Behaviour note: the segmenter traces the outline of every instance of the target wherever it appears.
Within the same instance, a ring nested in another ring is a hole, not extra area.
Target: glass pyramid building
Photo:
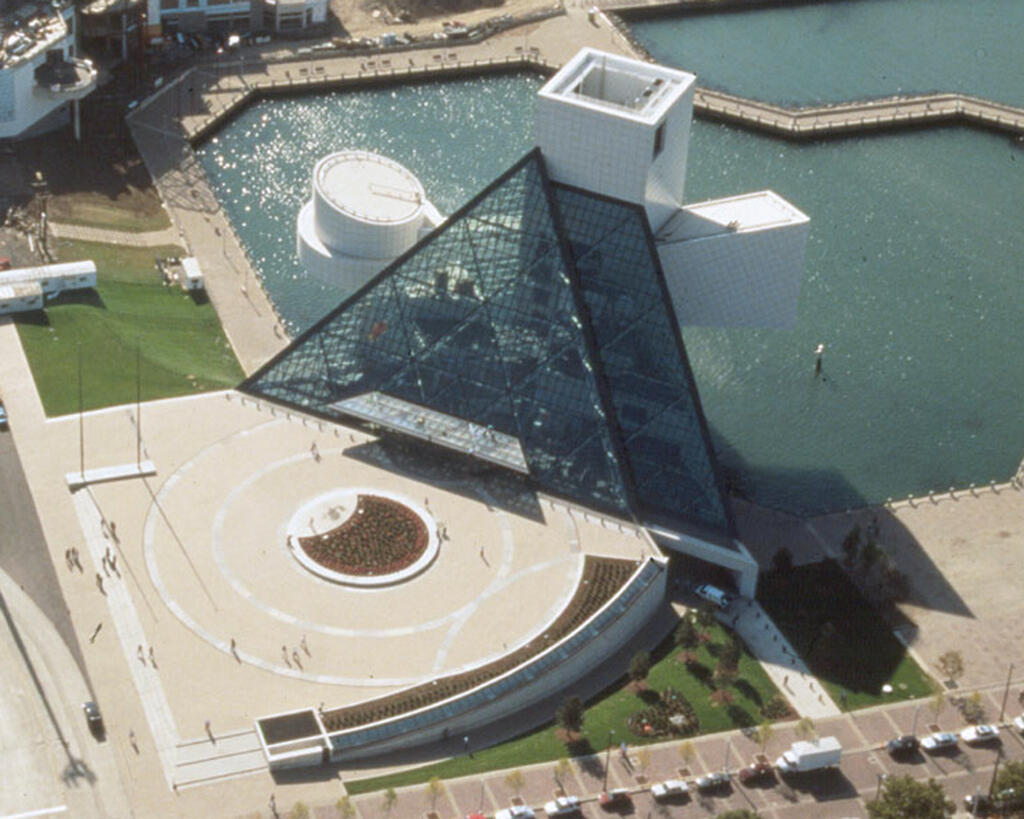
[[[540,149],[534,149],[433,232],[358,290],[242,384],[243,391],[329,419],[359,419],[487,459],[528,475],[538,490],[626,518],[694,525],[730,544],[734,527],[717,472],[705,421],[644,207],[551,181]]]

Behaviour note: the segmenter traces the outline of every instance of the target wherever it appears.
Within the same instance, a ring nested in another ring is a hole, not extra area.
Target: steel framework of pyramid
[[[332,311],[242,385],[242,390],[331,419],[358,418],[526,472],[539,490],[621,516],[684,522],[728,536],[733,527],[717,476],[707,430],[643,207],[551,182],[536,148],[411,250]]]

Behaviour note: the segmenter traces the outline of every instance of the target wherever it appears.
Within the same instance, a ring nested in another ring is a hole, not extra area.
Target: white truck
[[[802,741],[794,742],[789,750],[783,753],[775,762],[776,768],[783,774],[804,773],[839,766],[842,749],[838,740],[834,737],[824,737],[813,741]]]

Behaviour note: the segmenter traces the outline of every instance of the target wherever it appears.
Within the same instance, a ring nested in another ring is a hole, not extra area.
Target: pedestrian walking
[[[102,594],[106,595],[104,588],[103,581],[103,577],[100,573],[96,573],[96,583],[99,590]]]
[[[292,650],[292,660],[295,666],[302,669],[302,665],[300,661],[300,657],[297,650]]]
[[[145,664],[146,661],[143,647],[140,643],[137,648],[137,654],[139,661]]]
[[[307,656],[311,656],[311,653],[308,647],[307,641],[305,635],[303,635],[300,641],[300,645],[304,652]]]
[[[278,814],[276,802],[275,796],[272,792],[269,799],[269,805],[272,812],[276,818]]]
[[[133,730],[129,730],[129,742],[135,753],[139,755],[139,748],[136,739],[136,737]]]
[[[101,556],[101,564],[104,574],[109,577],[110,572],[108,563],[106,555]]]
[[[235,638],[232,637],[230,640],[230,650],[232,654],[237,654],[236,647],[236,642]]]
[[[288,653],[286,646],[282,646],[282,656],[285,663],[290,669],[291,665]]]
[[[114,521],[110,521],[110,529],[112,537],[115,542],[119,542],[118,537],[116,531],[116,524]]]
[[[84,572],[79,556],[79,551],[77,547],[72,547],[72,559],[75,565],[80,571]]]
[[[116,554],[113,554],[109,562],[111,568],[118,577],[120,577],[119,571],[117,567],[117,558]]]
[[[70,570],[74,568],[72,557],[72,551],[70,548],[65,551],[65,560],[67,565]]]
[[[102,629],[103,623],[101,622],[96,625],[96,626],[89,639],[90,644],[93,644],[101,629]]]
[[[152,665],[154,669],[158,667],[156,663],[154,654],[154,650],[151,645],[148,650],[148,654],[149,660]]]

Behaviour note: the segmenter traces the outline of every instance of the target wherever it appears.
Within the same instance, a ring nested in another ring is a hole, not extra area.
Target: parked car
[[[967,744],[978,744],[997,740],[999,736],[999,730],[995,725],[985,724],[982,724],[969,727],[961,732],[960,736]]]
[[[774,770],[772,764],[766,760],[760,760],[754,762],[738,771],[737,775],[740,782],[744,784],[772,776]]]
[[[729,783],[730,777],[726,771],[715,771],[697,778],[695,783],[698,789],[702,791],[714,790],[722,788]]]
[[[90,731],[96,739],[102,739],[105,733],[105,729],[103,719],[98,707],[94,701],[87,701],[82,704],[82,708]]]
[[[930,752],[957,746],[958,738],[956,734],[948,732],[936,732],[921,740],[920,744],[923,749]]]
[[[8,428],[8,418],[2,401],[0,401],[0,430],[4,430]]]
[[[554,816],[564,816],[580,811],[580,799],[576,796],[562,796],[555,799],[544,804],[544,811],[549,817]]]
[[[676,779],[672,779],[654,784],[651,788],[651,794],[656,800],[667,799],[684,795],[688,793],[688,786],[685,781]]]
[[[920,744],[916,736],[910,735],[902,735],[893,739],[886,743],[886,749],[890,756],[894,758],[913,754],[918,748]]]
[[[696,589],[696,594],[703,599],[712,603],[722,609],[728,608],[734,598],[728,593],[710,584],[704,584]]]
[[[631,797],[628,790],[624,788],[618,788],[603,792],[599,796],[599,804],[605,808],[612,808],[625,805],[631,803]]]
[[[523,805],[514,805],[497,811],[495,815],[495,819],[534,819],[535,815],[533,810],[529,806]]]

